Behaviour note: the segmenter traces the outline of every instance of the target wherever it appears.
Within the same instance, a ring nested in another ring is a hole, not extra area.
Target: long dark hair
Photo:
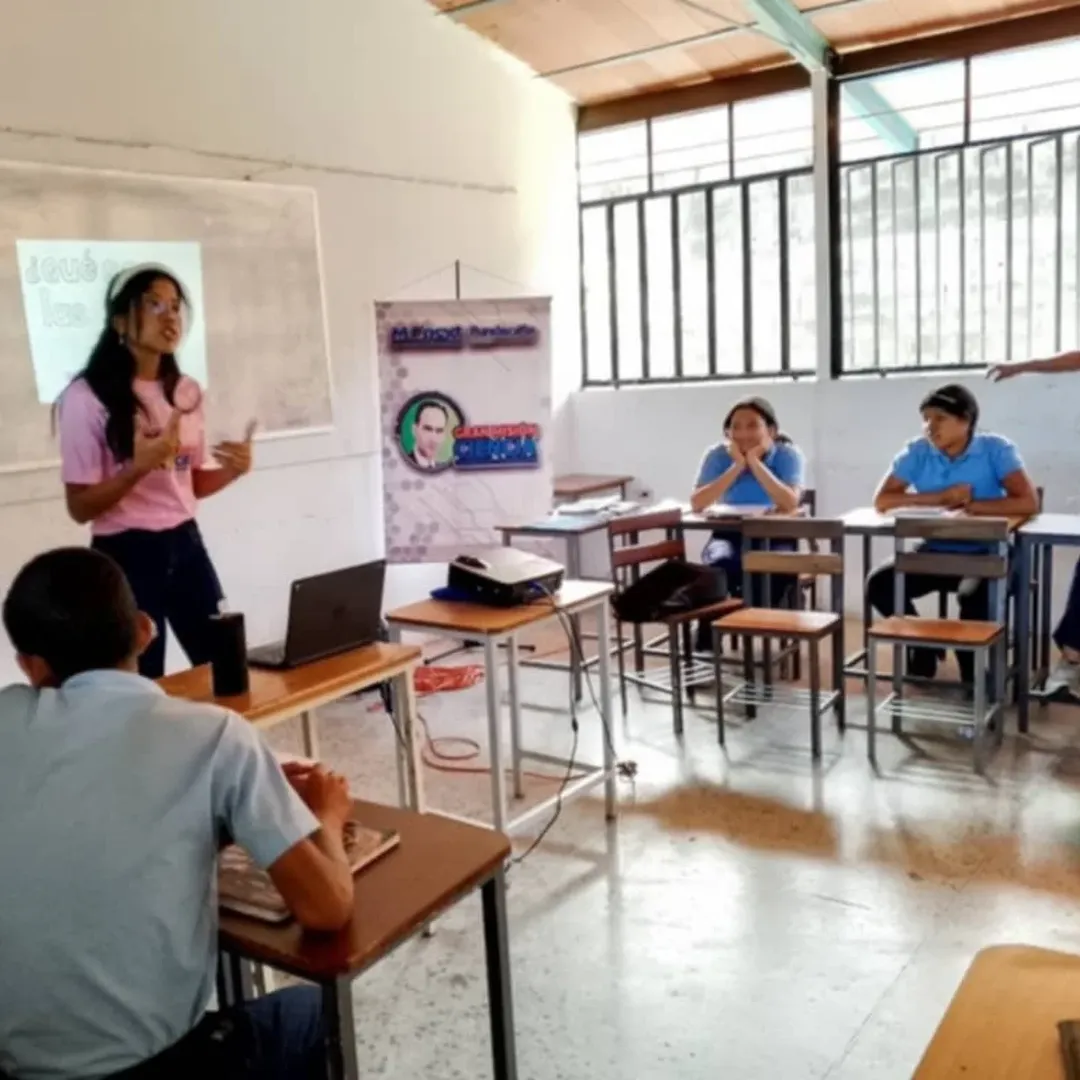
[[[83,369],[76,378],[83,378],[107,411],[105,436],[108,447],[119,461],[127,461],[133,457],[136,412],[145,410],[133,387],[136,370],[136,358],[113,323],[118,317],[126,317],[141,329],[143,297],[157,280],[166,280],[174,286],[185,308],[190,312],[190,301],[180,281],[163,267],[149,267],[139,270],[124,281],[127,272],[122,272],[112,279],[106,296],[104,328]],[[162,354],[158,377],[169,405],[174,405],[173,396],[181,374],[175,354]]]

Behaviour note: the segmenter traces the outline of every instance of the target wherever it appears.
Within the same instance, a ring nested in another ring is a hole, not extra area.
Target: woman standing
[[[212,449],[213,466],[207,460],[201,390],[196,381],[180,373],[175,354],[191,307],[180,281],[164,267],[145,265],[122,272],[109,284],[105,327],[83,371],[67,386],[58,403],[62,469],[68,512],[77,523],[91,525],[93,547],[112,557],[124,570],[141,609],[154,620],[158,636],[139,661],[141,674],[153,678],[164,673],[165,629],[168,622],[193,665],[209,661],[209,617],[217,611],[223,593],[195,521],[197,500],[217,493],[251,469],[251,426],[242,442],[225,442]]]

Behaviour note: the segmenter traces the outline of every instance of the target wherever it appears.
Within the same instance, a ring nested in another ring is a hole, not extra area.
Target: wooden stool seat
[[[819,639],[833,632],[842,620],[837,613],[825,611],[777,609],[747,607],[715,621],[714,626],[725,634],[808,639]]]
[[[689,622],[713,619],[743,609],[743,601],[736,598],[731,598],[715,603],[698,607],[687,611],[674,613],[663,618],[664,624],[669,626]]]
[[[1005,631],[1001,624],[987,621],[931,618],[903,616],[895,616],[872,623],[869,631],[870,637],[923,645],[938,645],[943,647],[982,648],[993,644]]]

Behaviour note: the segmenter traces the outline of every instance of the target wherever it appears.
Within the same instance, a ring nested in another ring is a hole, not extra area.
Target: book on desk
[[[221,907],[229,912],[276,924],[289,920],[292,915],[268,874],[256,866],[247,851],[232,843],[223,850],[219,858],[219,902]],[[395,831],[371,828],[354,819],[345,825],[343,840],[351,871],[355,875],[395,848],[400,843],[400,835]]]

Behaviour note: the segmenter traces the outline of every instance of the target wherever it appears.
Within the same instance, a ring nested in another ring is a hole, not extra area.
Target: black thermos
[[[249,687],[245,625],[243,613],[224,612],[211,616],[211,650],[212,686],[215,697],[229,697],[246,693]]]

